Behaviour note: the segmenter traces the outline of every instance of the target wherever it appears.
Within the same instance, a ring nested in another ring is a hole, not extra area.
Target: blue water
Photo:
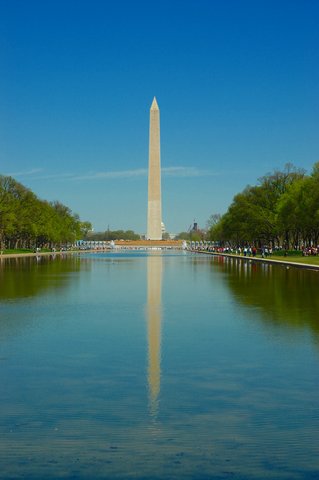
[[[0,269],[0,381],[0,479],[87,479],[139,478],[170,479],[314,479],[319,477],[319,400],[318,381],[319,359],[318,336],[319,331],[318,272],[250,264],[202,255],[175,253],[124,252],[86,255],[52,259],[44,258],[2,262]]]

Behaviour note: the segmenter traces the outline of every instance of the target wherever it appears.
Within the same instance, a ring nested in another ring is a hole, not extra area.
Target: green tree
[[[72,242],[81,236],[82,231],[90,227],[89,222],[81,222],[78,215],[72,213],[70,209],[59,202],[49,203],[40,199],[29,189],[25,187],[11,177],[0,176],[0,246],[2,250],[5,248],[29,248],[36,245],[42,245],[50,243]]]
[[[287,164],[282,172],[277,170],[259,179],[259,185],[253,186],[247,186],[242,193],[235,195],[232,203],[223,217],[212,226],[209,231],[209,238],[216,240],[227,241],[239,244],[246,243],[264,244],[267,243],[279,243],[282,236],[281,224],[278,220],[278,207],[281,197],[289,190],[290,186],[304,177],[304,171],[297,169],[290,164]]]
[[[319,238],[319,162],[314,165],[312,174],[310,176],[301,178],[290,186],[286,193],[283,195],[278,204],[278,218],[281,225],[285,232],[285,241],[287,248],[291,246],[300,246],[305,243],[309,245],[312,244],[318,244]]]

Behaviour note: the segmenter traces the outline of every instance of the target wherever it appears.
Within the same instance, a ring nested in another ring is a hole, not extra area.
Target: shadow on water
[[[224,257],[213,257],[211,261],[215,268],[224,273],[224,281],[237,301],[246,306],[260,309],[261,315],[255,316],[270,325],[286,327],[292,329],[309,329],[318,342],[319,330],[319,322],[318,318],[319,306],[318,286],[319,278],[319,272],[296,268],[269,264]]]

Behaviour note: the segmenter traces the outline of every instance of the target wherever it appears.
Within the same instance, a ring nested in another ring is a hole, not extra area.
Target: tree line
[[[32,191],[21,184],[11,177],[0,175],[0,246],[1,250],[14,248],[15,249],[19,248],[32,249],[36,247],[47,247],[51,248],[54,246],[71,243],[85,235],[91,228],[90,222],[82,222],[77,214],[73,213],[70,208],[57,201],[51,202],[39,199]]]
[[[89,241],[101,241],[122,240],[138,240],[140,239],[140,235],[131,230],[125,230],[127,231],[121,230],[106,230],[108,231],[100,232],[88,232],[83,239]]]
[[[319,244],[319,161],[314,166],[310,175],[306,175],[305,171],[297,168],[290,164],[286,165],[283,171],[277,170],[258,179],[258,184],[254,186],[248,186],[240,193],[235,196],[226,213],[219,218],[217,216],[208,230],[207,237],[210,240],[239,245],[249,244],[259,246],[267,245],[278,246],[288,249]]]

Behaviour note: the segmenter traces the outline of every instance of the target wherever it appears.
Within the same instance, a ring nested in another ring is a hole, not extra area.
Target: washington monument
[[[149,160],[148,183],[148,210],[147,233],[147,239],[154,240],[162,240],[162,219],[161,196],[161,176],[160,153],[160,117],[158,105],[155,96],[151,105],[150,114],[149,146]]]

